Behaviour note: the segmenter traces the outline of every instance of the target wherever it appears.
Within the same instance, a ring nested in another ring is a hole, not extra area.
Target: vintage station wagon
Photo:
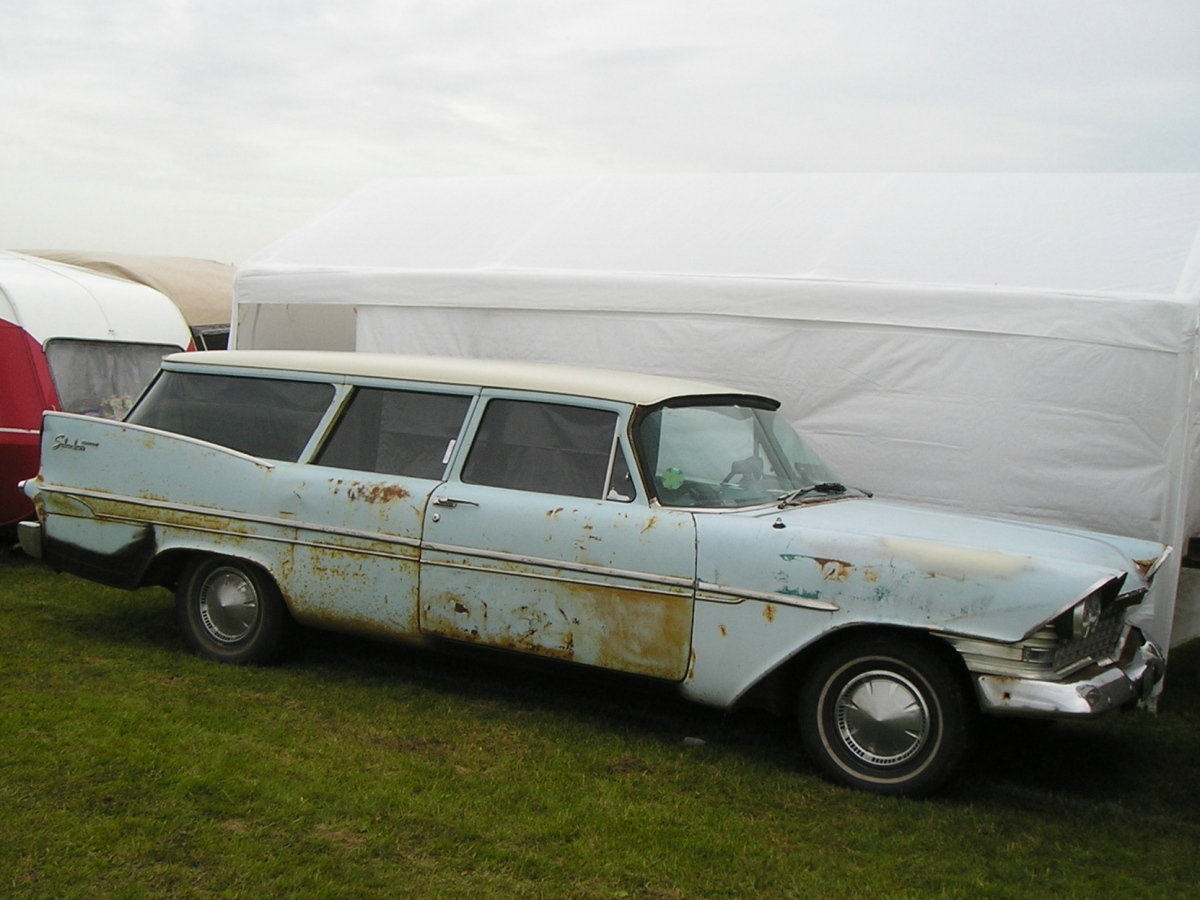
[[[1158,543],[939,512],[891,503],[839,483],[766,397],[676,379],[525,363],[286,351],[222,351],[173,355],[124,423],[49,412],[43,423],[41,473],[25,485],[39,518],[21,528],[24,547],[56,568],[119,587],[174,586],[180,628],[196,652],[233,663],[265,663],[281,651],[293,622],[382,638],[448,646],[467,643],[623,672],[674,685],[685,698],[720,707],[763,701],[795,717],[807,753],[827,777],[883,793],[922,794],[944,784],[961,761],[975,714],[1084,717],[1139,703],[1162,676],[1162,655],[1125,617],[1143,596],[1169,549]]]

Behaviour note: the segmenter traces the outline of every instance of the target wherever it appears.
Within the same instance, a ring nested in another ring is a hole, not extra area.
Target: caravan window
[[[127,419],[131,423],[189,436],[267,459],[296,461],[325,413],[334,395],[334,388],[328,383],[173,372],[164,372]]]
[[[181,350],[179,346],[70,339],[53,339],[46,344],[45,353],[61,406],[64,411],[115,419],[123,418],[158,370],[162,357]]]

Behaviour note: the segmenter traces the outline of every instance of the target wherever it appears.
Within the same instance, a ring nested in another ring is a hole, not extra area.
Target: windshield
[[[666,506],[689,507],[745,507],[776,502],[786,494],[816,484],[836,481],[832,473],[779,412],[761,408],[731,404],[663,407],[650,412],[638,423],[635,441],[644,470],[650,475],[659,501]]]

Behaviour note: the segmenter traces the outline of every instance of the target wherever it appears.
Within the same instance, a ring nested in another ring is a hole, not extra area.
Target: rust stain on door
[[[689,657],[692,625],[692,600],[687,594],[669,595],[611,586],[558,583],[550,593],[538,590],[543,584],[530,584],[529,595],[506,605],[495,600],[485,605],[459,593],[447,592],[424,600],[422,611],[425,631],[451,638],[535,655],[672,680],[680,680],[686,672]]]

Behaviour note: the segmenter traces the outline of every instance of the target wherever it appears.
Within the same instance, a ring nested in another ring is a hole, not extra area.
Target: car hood
[[[747,511],[729,516],[698,516],[701,579],[720,584],[745,583],[754,590],[837,605],[839,619],[918,625],[949,633],[1006,641],[1020,640],[1097,588],[1116,581],[1122,594],[1143,589],[1169,549],[1160,543],[1064,528],[950,513],[873,499],[847,498],[783,509]],[[752,519],[756,547],[769,548],[771,564],[756,573],[720,548],[713,559],[705,550],[716,539],[721,547],[744,546],[745,535],[715,535],[712,531],[741,530],[731,519]]]

